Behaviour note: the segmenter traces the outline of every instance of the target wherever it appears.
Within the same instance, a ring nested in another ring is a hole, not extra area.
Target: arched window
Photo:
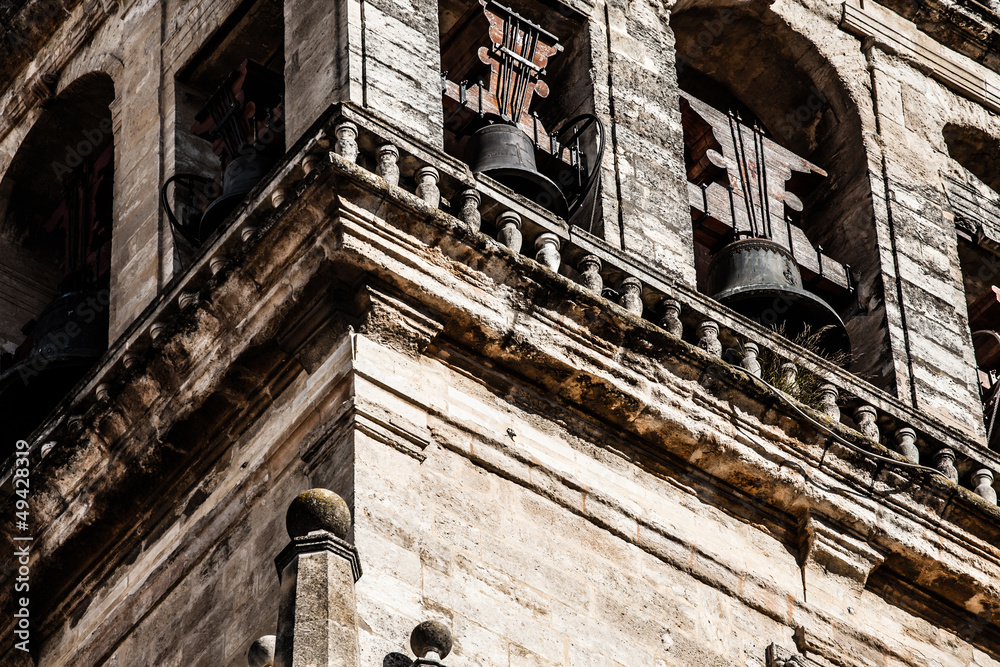
[[[674,14],[671,23],[677,42],[677,62],[699,290],[726,299],[727,274],[720,280],[718,272],[740,271],[719,256],[728,255],[736,238],[767,237],[783,248],[778,273],[798,273],[807,296],[792,299],[806,314],[788,321],[757,302],[728,304],[767,325],[788,325],[787,335],[803,322],[819,327],[831,325],[830,309],[840,318],[851,343],[851,369],[883,387],[894,382],[883,300],[871,191],[861,120],[853,102],[838,81],[837,74],[808,41],[767,10],[762,18],[728,9],[693,9]]]
[[[109,280],[113,223],[114,149],[110,105],[114,98],[114,85],[105,74],[90,74],[72,83],[47,106],[22,143],[0,185],[0,197],[5,205],[0,216],[0,296],[3,302],[3,316],[0,320],[0,400],[13,423],[7,425],[17,437],[25,437],[108,348]]]
[[[984,405],[984,418],[991,449],[1000,437],[1000,322],[1000,156],[1000,140],[975,127],[948,124],[944,127],[943,136],[947,150],[954,163],[942,175],[946,197],[955,217],[959,259],[962,275],[972,342],[974,346],[980,389]]]

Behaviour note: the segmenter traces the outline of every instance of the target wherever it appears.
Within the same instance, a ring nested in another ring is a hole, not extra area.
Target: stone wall
[[[437,359],[408,356],[360,335],[341,340],[321,367],[297,380],[254,429],[174,502],[176,507],[123,564],[107,575],[80,610],[47,644],[39,664],[214,664],[241,667],[252,639],[275,631],[279,584],[272,560],[285,545],[284,512],[293,495],[311,486],[326,486],[350,499],[355,521],[353,535],[365,571],[357,586],[361,664],[376,665],[407,649],[408,632],[422,619],[439,619],[452,629],[457,643],[447,665],[579,666],[584,665],[765,665],[765,651],[772,642],[792,649],[804,642],[816,664],[986,666],[1000,663],[952,634],[889,602],[862,582],[871,568],[830,549],[829,536],[807,518],[802,538],[793,519],[766,505],[723,499],[733,490],[711,484],[695,470],[682,475],[641,469],[627,441],[608,448],[611,438],[598,424],[522,390],[503,393]]]
[[[39,622],[38,665],[243,665],[250,641],[275,631],[279,589],[273,559],[286,544],[284,510],[298,491],[327,486],[349,501],[364,574],[357,584],[360,645],[365,666],[404,652],[411,627],[428,617],[450,626],[457,645],[447,664],[534,667],[604,665],[764,665],[770,643],[805,652],[818,665],[1000,665],[997,508],[950,481],[874,462],[867,454],[894,455],[836,420],[789,406],[788,399],[638,316],[654,302],[629,311],[574,284],[575,268],[557,264],[558,273],[491,241],[440,209],[336,155],[331,128],[307,131],[333,102],[361,107],[412,141],[403,176],[411,179],[417,153],[444,166],[437,11],[432,3],[286,1],[283,6],[288,146],[294,156],[249,206],[240,233],[227,229],[188,270],[176,262],[171,234],[158,203],[158,187],[175,169],[204,163],[182,130],[191,120],[183,74],[217,38],[239,2],[132,2],[98,15],[87,2],[0,97],[4,110],[25,107],[0,139],[0,182],[41,109],[27,90],[48,67],[60,72],[54,95],[91,71],[113,78],[116,164],[111,353],[33,442],[38,484],[38,566],[50,594]],[[825,230],[862,254],[859,316],[853,325],[874,381],[973,450],[984,440],[955,230],[940,174],[965,169],[949,155],[942,128],[969,125],[1000,136],[996,115],[925,72],[926,66],[839,29],[840,8],[825,2],[781,3],[745,10],[798,36],[786,45],[794,61],[843,94],[815,123],[852,131],[851,157],[830,149],[833,170],[850,157],[853,181],[837,183],[856,228]],[[609,128],[595,233],[659,273],[694,286],[694,262],[670,6],[638,1],[573,7],[588,18],[576,46],[588,63],[571,71],[593,89],[593,109]],[[29,292],[14,309],[0,298],[2,341],[9,346],[13,321],[34,302]],[[18,290],[9,283],[0,271],[0,297]],[[87,39],[69,39],[90,20]],[[677,10],[716,11],[687,2]]]

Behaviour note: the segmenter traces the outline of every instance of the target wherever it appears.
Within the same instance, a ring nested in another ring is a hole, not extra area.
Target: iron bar
[[[740,180],[739,185],[742,192],[745,206],[748,216],[749,231],[751,236],[757,236],[756,221],[750,200],[747,183],[747,175],[743,145],[742,132],[737,118],[735,118],[731,109],[728,115],[734,150],[737,169]],[[735,216],[734,218],[734,230],[735,228]],[[739,137],[737,140],[737,133],[739,133]]]
[[[773,239],[773,232],[770,206],[769,189],[767,178],[767,166],[765,154],[764,134],[762,129],[755,124],[755,128],[760,146],[760,159],[758,165],[759,173],[763,183],[761,203],[764,215],[764,221],[766,225],[766,234],[769,239]]]
[[[734,187],[730,184],[727,184],[726,188],[728,193],[731,212],[731,217],[733,221],[734,236],[738,239],[739,235],[738,222],[735,213],[735,207],[733,191]]]
[[[793,261],[795,258],[793,246],[792,233],[791,218],[786,213],[785,217],[786,227],[786,231],[788,238],[788,247],[789,253],[792,255]]]

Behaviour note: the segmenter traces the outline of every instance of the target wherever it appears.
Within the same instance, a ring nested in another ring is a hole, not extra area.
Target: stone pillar
[[[286,146],[291,146],[330,104],[341,101],[352,101],[360,106],[363,102],[362,88],[361,7],[359,0],[339,0],[334,3],[318,3],[311,0],[284,0],[285,96]]]
[[[354,584],[362,574],[357,550],[346,541],[351,527],[350,512],[345,502],[336,493],[323,489],[312,489],[297,496],[288,507],[286,525],[291,541],[275,560],[281,584],[274,667],[359,667],[359,652],[355,591]]]

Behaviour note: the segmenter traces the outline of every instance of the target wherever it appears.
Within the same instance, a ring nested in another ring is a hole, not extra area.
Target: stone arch
[[[947,122],[942,129],[942,138],[951,161],[941,172],[946,199],[956,222],[958,260],[961,273],[972,343],[975,353],[980,392],[983,399],[987,431],[991,436],[990,447],[995,448],[998,438],[995,407],[1000,397],[1000,320],[1000,207],[1000,138],[974,125],[958,122]]]
[[[758,3],[727,4],[690,2],[672,15],[671,26],[676,38],[678,80],[682,93],[690,94],[722,112],[734,110],[762,126],[771,140],[824,170],[827,175],[810,184],[802,200],[802,211],[792,214],[814,248],[822,248],[824,254],[847,268],[854,291],[838,295],[810,277],[815,286],[808,286],[837,309],[845,323],[854,347],[852,370],[872,378],[876,384],[889,385],[893,379],[878,376],[889,367],[884,361],[889,349],[876,230],[873,222],[875,215],[861,113],[838,69],[812,42],[771,9]],[[707,259],[700,257],[699,282]],[[864,297],[860,307],[857,295]]]
[[[974,126],[950,122],[943,127],[942,134],[949,156],[993,191],[1000,193],[1000,138]]]
[[[106,349],[114,188],[114,136],[110,107],[115,97],[114,80],[105,72],[91,72],[64,85],[59,93],[44,103],[0,181],[0,277],[0,294],[9,305],[0,319],[0,400],[9,406],[15,432],[28,434]]]

